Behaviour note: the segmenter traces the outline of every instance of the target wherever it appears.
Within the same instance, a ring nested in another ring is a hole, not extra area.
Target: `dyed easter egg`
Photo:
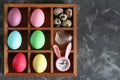
[[[37,30],[33,32],[30,38],[30,42],[32,47],[35,49],[39,49],[43,47],[45,43],[45,36],[43,32],[39,30]]]
[[[20,10],[17,8],[13,8],[9,11],[8,16],[8,23],[12,26],[18,26],[20,24],[22,17]]]
[[[21,45],[22,43],[22,37],[20,32],[16,30],[15,30],[11,32],[10,33],[7,40],[8,47],[14,50],[18,49]]]
[[[44,23],[45,19],[45,15],[42,9],[35,9],[32,13],[30,19],[31,24],[35,27],[41,27]]]
[[[33,70],[34,68],[35,72],[40,73],[44,72],[46,70],[47,66],[47,61],[46,57],[42,54],[38,54],[34,57],[33,61],[32,66],[33,64]]]
[[[27,65],[27,61],[25,55],[23,53],[19,52],[20,53],[17,53],[14,57],[12,61],[12,68],[17,72],[23,72],[25,69]]]

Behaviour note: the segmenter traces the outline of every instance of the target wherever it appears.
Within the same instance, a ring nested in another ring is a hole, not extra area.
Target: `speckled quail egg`
[[[72,24],[71,20],[68,19],[64,21],[63,20],[62,25],[64,27],[71,27],[72,25]]]
[[[65,11],[67,15],[68,18],[71,18],[73,13],[72,14],[72,9],[68,8],[70,9],[66,9]]]
[[[55,18],[54,21],[55,28],[56,27],[60,27],[61,25],[61,20],[59,18]]]
[[[55,8],[54,11],[54,15],[57,16],[61,13],[63,13],[63,9],[61,8]]]
[[[63,13],[62,12],[59,16],[59,18],[63,21],[65,21],[67,18],[67,14]]]

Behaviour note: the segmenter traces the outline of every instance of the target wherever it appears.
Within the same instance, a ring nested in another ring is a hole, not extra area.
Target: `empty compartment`
[[[62,27],[62,28],[70,28],[73,27],[73,17],[74,17],[74,11],[73,11],[73,8],[70,8],[70,7],[67,8],[66,6],[65,8],[57,7],[56,8],[53,8],[53,23],[55,28],[56,27],[57,29],[58,27],[61,28]],[[70,16],[71,13],[68,12],[72,11],[72,16]],[[66,23],[66,25],[68,25],[69,27],[65,26],[65,23]],[[70,21],[66,21],[66,20],[70,20]],[[57,9],[58,11],[55,11]],[[63,10],[62,12],[61,9]],[[71,10],[69,11],[69,10]],[[66,16],[68,16],[66,17]],[[56,22],[56,21],[58,21]],[[60,8],[61,8],[61,9]],[[60,11],[59,10],[60,10]],[[71,22],[71,23],[70,22]],[[71,24],[71,25],[70,24]]]
[[[28,8],[26,7],[22,8],[17,8],[19,9],[21,13],[21,18],[22,16],[20,24],[18,26],[14,27],[9,24],[9,21],[8,23],[8,27],[16,28],[21,27],[25,27],[23,28],[28,27],[28,20],[29,22],[28,17]],[[8,12],[7,17],[9,13],[9,12],[13,7],[9,7],[8,10]],[[15,8],[16,8],[16,7],[15,6]],[[8,17],[7,18],[8,20]]]
[[[18,52],[9,52],[8,55],[8,64],[7,62],[8,66],[8,73],[19,73],[19,72],[16,72],[13,68],[12,66],[12,62],[17,53]],[[27,63],[28,64],[28,54],[26,52],[22,52],[25,56]],[[20,72],[20,73],[27,73],[28,71],[28,65],[27,65],[24,71],[22,72]],[[18,59],[18,58],[17,57],[17,59]],[[20,59],[19,58],[19,60],[20,60]],[[21,61],[21,63],[22,63],[22,62]]]
[[[53,68],[54,73],[73,73],[74,61],[73,62],[74,58],[73,60],[74,56],[73,58],[73,53],[70,53],[68,57],[69,61],[70,59],[70,64],[71,64],[69,69],[68,70],[63,72],[58,70],[56,67],[56,60],[58,60],[58,58],[54,52],[54,64],[53,62],[54,66],[54,70]],[[61,51],[61,57],[65,57],[65,52],[63,51]]]
[[[33,65],[33,59],[34,59],[36,55],[40,54],[44,55],[47,61],[47,66],[44,72],[41,73],[50,73],[51,71],[50,66],[51,68],[51,61],[50,57],[51,57],[50,53],[46,53],[42,52],[43,53],[39,52],[33,52],[35,53],[31,53],[30,62],[31,69],[31,73],[38,73],[34,70]],[[39,59],[40,59],[40,58],[39,57]],[[37,65],[37,62],[36,63]],[[39,63],[39,62],[38,61],[38,63]]]
[[[55,36],[53,38],[54,42],[53,40],[54,44],[54,45],[58,45],[60,50],[65,50],[66,49],[69,42],[71,42],[72,44],[72,49],[73,51],[73,40],[74,42],[73,30],[55,30],[52,32],[54,32],[53,36]]]
[[[22,41],[21,46],[16,50],[27,50],[28,46],[28,40],[29,42],[28,37],[28,31],[26,30],[16,30],[19,31],[20,35],[21,33]],[[12,31],[17,31],[15,30],[9,30],[8,32],[8,36],[9,36]],[[10,50],[12,49],[8,47],[9,51]],[[6,38],[8,39],[8,37]],[[17,41],[19,41],[18,39]],[[13,38],[14,40],[14,37]],[[15,36],[15,38],[16,38],[16,37]]]
[[[42,9],[43,12],[45,17],[45,21],[44,21],[43,25],[39,26],[43,28],[46,27],[50,27],[51,21],[50,23],[51,19],[50,20],[51,16],[50,8],[45,8],[41,7],[43,8],[35,7],[33,8],[31,8],[30,16],[30,18],[32,14],[35,9]],[[35,26],[31,24],[31,27],[33,27]]]
[[[39,30],[42,31],[45,37],[45,44],[43,45],[44,46],[39,49],[32,48],[34,47],[32,46],[31,46],[31,50],[50,50],[51,44],[51,36],[50,38],[51,35],[50,30]],[[34,31],[35,32],[37,30],[31,30],[30,35],[30,39],[31,37]],[[35,42],[38,38],[35,39],[34,37]],[[31,45],[31,43],[29,44]]]

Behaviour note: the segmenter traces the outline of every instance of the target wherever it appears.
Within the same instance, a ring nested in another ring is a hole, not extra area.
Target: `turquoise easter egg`
[[[11,32],[10,33],[8,37],[7,42],[9,48],[15,50],[19,48],[21,46],[22,42],[22,37],[20,32],[16,30],[15,30]]]

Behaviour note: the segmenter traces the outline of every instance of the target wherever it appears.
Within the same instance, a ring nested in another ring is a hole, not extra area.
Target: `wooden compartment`
[[[21,13],[22,17],[21,23],[17,27],[28,27],[28,8],[26,7],[23,8],[21,7],[19,9]],[[8,7],[8,11],[7,14],[8,14],[9,12],[13,7]],[[8,23],[8,27],[16,28],[16,27],[13,27]],[[7,15],[8,16],[8,15]]]
[[[20,47],[21,48],[16,49],[19,50],[27,50],[28,48],[28,41],[29,43],[28,36],[28,31],[26,30],[18,30],[20,33],[22,37],[22,43]],[[15,31],[13,30],[8,30],[8,37],[11,32],[11,31]],[[8,46],[8,50],[12,50],[9,48]]]
[[[51,44],[51,36],[50,38],[51,35],[50,30],[40,30],[44,33],[45,37],[45,45],[40,49],[38,50],[50,50]],[[31,30],[30,35],[31,37],[31,34],[36,30]],[[31,50],[36,50],[32,47],[31,45]]]
[[[35,52],[37,53],[31,53],[31,59],[30,57],[31,62],[30,60],[31,68],[31,73],[36,73],[33,68],[32,63],[32,62],[34,58],[37,54],[42,54],[46,57],[47,61],[48,64],[46,70],[42,73],[51,73],[51,63],[50,65],[51,61],[50,57],[51,57],[50,53],[46,53],[40,52],[42,53],[38,52]],[[39,73],[38,72],[38,74],[39,74]]]
[[[73,12],[73,7],[66,7],[68,8],[64,7],[55,7],[54,9],[53,7],[53,11],[55,8],[62,8],[63,9],[63,13],[65,13],[65,10],[69,8],[70,10],[71,8]],[[69,18],[66,18],[70,20],[72,21],[71,29],[73,26],[73,16]],[[54,18],[58,18],[60,17],[53,14],[53,18],[56,19]],[[62,26],[62,25],[59,27],[65,28],[67,28]],[[72,14],[74,15],[74,11]],[[63,22],[62,20],[61,22]],[[55,25],[54,26],[55,28]]]
[[[77,8],[75,4],[57,4],[57,7],[56,4],[5,4],[4,7],[4,75],[7,76],[77,76]],[[55,65],[56,60],[57,58],[55,54],[53,49],[53,45],[58,45],[60,49],[61,53],[61,54],[63,57],[66,49],[67,44],[59,46],[55,41],[55,35],[57,31],[61,31],[59,30],[63,30],[72,35],[73,38],[71,42],[72,44],[72,49],[70,54],[69,57],[71,64],[69,71],[63,72],[58,71]],[[53,12],[55,8],[63,8],[63,10],[67,10],[65,9],[69,8],[73,10],[73,15],[70,19],[72,22],[72,26],[69,28],[61,26],[59,27],[55,27],[54,24],[54,18],[56,17],[53,13]],[[24,53],[27,60],[27,65],[26,70],[20,73],[15,72],[12,68],[11,64],[12,60],[16,53],[19,53],[17,52],[22,52]],[[21,46],[17,50],[13,50],[8,47],[7,42],[8,37],[11,31],[15,31],[13,30],[17,30],[21,33],[22,37],[22,42]],[[36,56],[34,55],[40,54],[38,53],[45,55],[48,64],[47,65],[47,69],[42,73],[36,73],[33,68],[32,64],[33,58]],[[40,30],[44,33],[45,37],[45,45],[40,49],[36,49],[32,48],[31,43],[30,45],[30,40],[31,34],[36,30]],[[42,9],[45,15],[45,20],[44,24],[40,27],[39,28],[35,28],[30,22],[30,17],[32,13],[35,9]],[[9,24],[7,20],[8,14],[11,9],[14,8],[14,7],[20,9],[22,16],[22,20],[20,24],[18,26],[14,27],[10,25]]]
[[[73,73],[73,67],[74,63],[73,65],[74,56],[73,58],[73,53],[70,53],[69,57],[68,57],[71,63],[70,69],[65,72],[62,72],[58,70],[57,69],[55,65],[56,63],[57,58],[58,59],[55,54],[54,52],[54,73]],[[65,52],[61,51],[61,56],[64,57],[65,56]]]
[[[37,9],[42,9],[45,15],[46,16],[45,21],[43,25],[40,27],[45,27],[43,28],[49,27],[50,29],[50,25],[51,15],[50,17],[51,13],[50,10],[51,10],[50,6],[49,8],[43,8],[37,7],[33,7],[32,9],[31,7],[30,16],[34,10]],[[31,26],[32,27],[33,27],[32,23]]]
[[[66,34],[69,34],[73,37],[71,42],[72,44],[72,51],[74,47],[73,46],[74,35],[73,34],[73,30],[63,30]],[[53,44],[57,44],[59,46],[60,50],[65,50],[67,46],[68,43],[63,44],[65,45],[60,45],[55,41],[54,41]],[[56,33],[60,31],[62,31],[60,30],[62,29],[58,30],[59,29],[55,30],[57,29],[53,30],[54,31],[53,34],[53,39],[55,40],[55,37]]]
[[[9,55],[8,60],[8,73],[17,73],[13,70],[12,65],[12,61],[15,56],[17,53],[15,52],[8,52],[8,57]],[[27,62],[28,63],[28,54],[25,52],[22,53],[25,55]],[[27,73],[28,72],[28,68],[27,66],[26,69],[21,73]],[[28,66],[28,64],[26,65]]]

